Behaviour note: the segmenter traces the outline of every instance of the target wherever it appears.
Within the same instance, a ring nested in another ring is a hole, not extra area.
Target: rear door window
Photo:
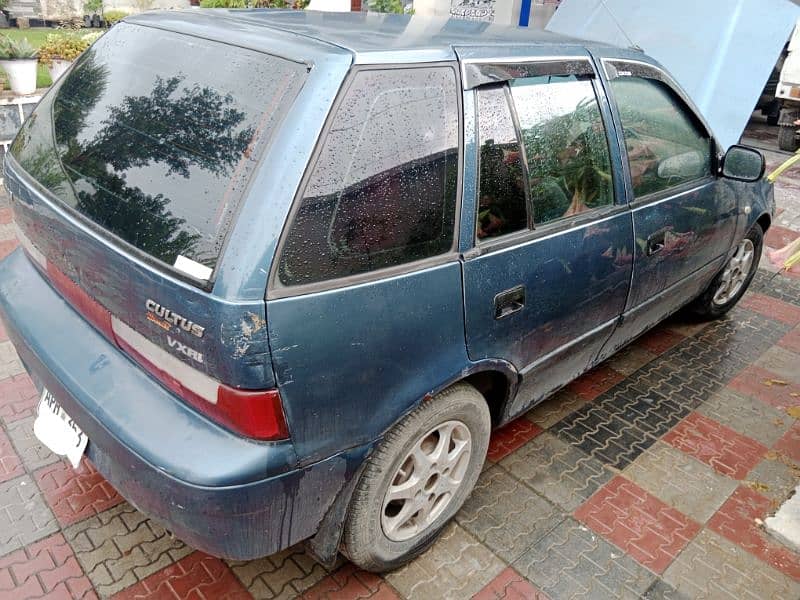
[[[507,96],[506,86],[487,86],[477,91],[480,175],[479,184],[479,202],[476,234],[480,241],[527,229],[528,223],[525,179],[519,142]]]
[[[358,71],[330,122],[284,243],[279,266],[279,280],[284,285],[307,284],[361,274],[378,269],[400,265],[449,252],[453,247],[458,167],[458,136],[459,126],[456,78],[453,67],[432,67]]]
[[[199,280],[208,280],[217,262],[229,226],[255,164],[305,79],[306,67],[278,57],[176,33],[122,23],[117,25],[83,55],[72,71],[56,83],[26,123],[10,151],[24,170],[61,202],[104,230],[149,256]]]
[[[607,137],[599,105],[591,80],[570,75],[549,75],[545,76],[514,79],[510,88],[519,122],[528,168],[535,226],[613,204],[614,199],[610,155]]]

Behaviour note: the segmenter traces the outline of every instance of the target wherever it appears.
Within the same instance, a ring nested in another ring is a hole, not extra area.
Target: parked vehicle
[[[403,16],[218,10],[136,15],[110,29],[47,93],[12,145],[4,168],[22,248],[0,263],[0,311],[11,338],[42,393],[37,434],[76,464],[84,453],[125,498],[191,545],[215,555],[243,560],[266,555],[303,540],[322,562],[331,562],[340,550],[363,569],[393,569],[424,551],[469,496],[483,465],[492,428],[504,425],[684,305],[707,318],[722,316],[740,299],[755,272],[775,205],[760,153],[737,145],[723,155],[701,116],[670,76],[645,54],[522,29]]]
[[[778,144],[781,150],[793,152],[800,147],[800,139],[798,139],[798,132],[799,128],[797,123],[800,118],[800,27],[796,26],[788,45],[786,56],[781,66],[780,75],[776,90],[776,98],[781,104],[780,114],[778,122],[780,127],[778,137]]]

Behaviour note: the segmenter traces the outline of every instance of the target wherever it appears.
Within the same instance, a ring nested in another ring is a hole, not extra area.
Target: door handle
[[[663,250],[665,246],[665,237],[666,231],[662,230],[651,235],[647,238],[646,249],[647,255],[650,256],[655,254]]]
[[[498,320],[506,317],[521,310],[525,304],[525,285],[520,285],[497,294],[494,299],[495,319]]]

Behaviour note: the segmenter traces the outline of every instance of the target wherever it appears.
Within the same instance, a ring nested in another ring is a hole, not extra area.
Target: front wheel
[[[434,541],[441,530],[460,508],[473,489],[483,466],[491,430],[490,414],[485,399],[473,386],[460,382],[420,405],[389,431],[368,460],[353,496],[345,526],[343,551],[353,563],[365,570],[379,572],[397,568],[420,554]]]
[[[756,224],[745,237],[740,241],[731,257],[721,272],[717,275],[703,294],[691,305],[694,312],[702,317],[712,319],[719,318],[730,310],[744,294],[757,271],[761,256],[763,245],[763,232],[760,225]]]

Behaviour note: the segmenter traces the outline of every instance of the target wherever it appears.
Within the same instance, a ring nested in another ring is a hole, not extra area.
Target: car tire
[[[455,515],[471,492],[482,470],[491,432],[490,412],[483,396],[470,384],[458,383],[423,403],[387,432],[367,461],[350,504],[343,537],[343,553],[360,568],[373,572],[383,572],[397,568],[419,555],[431,545],[447,522]]]
[[[745,293],[757,271],[763,247],[763,231],[760,225],[755,224],[745,237],[737,245],[735,252],[728,260],[724,267],[698,299],[690,306],[695,314],[705,319],[716,319],[727,313],[740,299]]]
[[[798,148],[798,144],[796,132],[797,130],[797,126],[780,125],[778,132],[778,145],[781,150],[789,152],[795,152]]]

